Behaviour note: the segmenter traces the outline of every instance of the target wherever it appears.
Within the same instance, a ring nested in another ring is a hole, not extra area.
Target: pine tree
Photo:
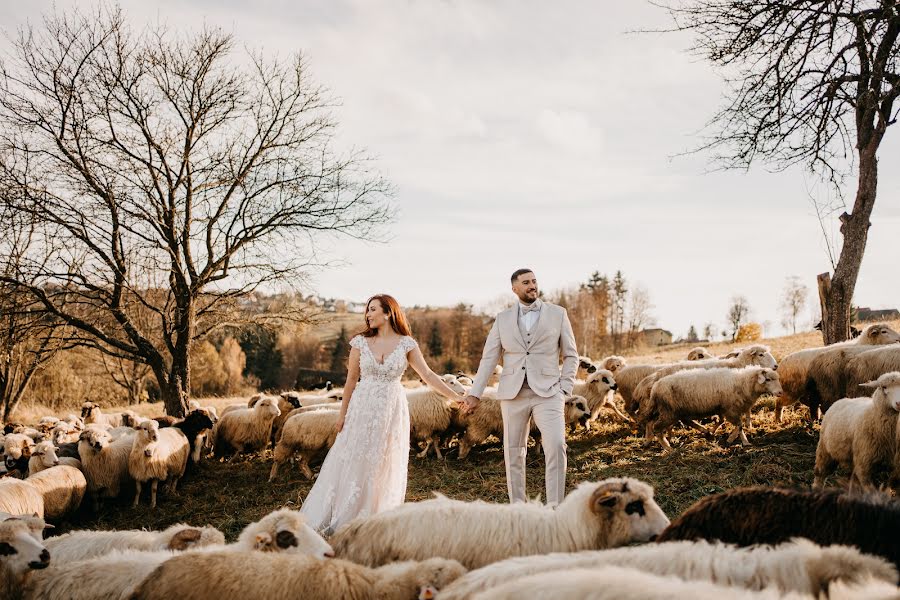
[[[428,345],[429,353],[432,358],[437,358],[443,354],[443,342],[439,326],[437,320],[433,320]]]
[[[698,333],[694,325],[691,323],[687,336],[687,342],[695,342],[699,341]]]
[[[346,367],[347,360],[349,356],[349,348],[347,331],[345,326],[342,326],[332,351],[331,356],[330,371],[335,372],[343,371]]]

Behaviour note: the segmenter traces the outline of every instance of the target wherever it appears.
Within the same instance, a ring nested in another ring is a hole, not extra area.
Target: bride
[[[366,306],[366,329],[351,340],[347,378],[337,426],[337,437],[322,466],[316,481],[300,509],[308,517],[310,526],[328,536],[341,525],[359,516],[367,516],[403,504],[406,495],[408,458],[410,445],[410,426],[407,399],[400,380],[409,365],[434,389],[450,400],[463,399],[428,367],[397,301],[391,296],[382,294],[371,297]]]

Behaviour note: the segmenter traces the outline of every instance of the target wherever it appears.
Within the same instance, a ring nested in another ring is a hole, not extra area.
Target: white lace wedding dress
[[[350,400],[343,428],[338,435],[321,468],[316,481],[300,509],[308,517],[310,526],[328,536],[341,525],[359,516],[366,516],[401,505],[405,500],[410,439],[410,421],[405,391],[400,382],[408,364],[406,354],[418,344],[411,337],[403,336],[394,351],[378,363],[365,338],[356,335],[349,344],[360,350],[360,379]]]

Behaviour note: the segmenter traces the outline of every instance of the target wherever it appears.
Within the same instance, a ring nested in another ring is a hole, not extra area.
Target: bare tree
[[[888,127],[897,121],[896,99],[900,96],[900,4],[895,0],[689,0],[668,7],[678,30],[697,34],[694,52],[722,68],[729,88],[726,106],[711,119],[712,139],[702,148],[712,150],[725,168],[747,168],[757,160],[767,160],[779,169],[802,163],[838,187],[854,168],[858,186],[851,210],[839,215],[842,246],[833,272],[818,276],[823,318],[823,335],[826,345],[849,338],[852,298],[865,248],[878,182],[878,151]]]
[[[791,276],[786,279],[785,287],[782,292],[781,306],[783,318],[782,323],[786,328],[790,328],[792,333],[796,334],[799,318],[806,305],[809,291],[798,276]]]
[[[16,286],[6,283],[6,278],[24,278],[20,262],[35,238],[35,225],[11,214],[3,214],[0,218],[4,224],[4,234],[0,242],[0,402],[3,420],[7,421],[20,403],[35,374],[61,350],[72,346],[68,329],[63,322],[48,313],[28,294],[23,292]]]
[[[1,281],[31,296],[46,311],[80,333],[83,342],[113,356],[147,364],[156,378],[168,413],[179,416],[185,410],[190,382],[190,348],[220,326],[228,324],[241,300],[258,287],[299,281],[311,265],[320,264],[314,243],[320,233],[372,239],[391,218],[390,186],[370,168],[368,158],[356,151],[343,154],[334,149],[334,100],[310,78],[305,60],[299,54],[288,61],[272,61],[253,53],[235,53],[233,37],[215,28],[178,36],[162,29],[133,34],[119,9],[100,8],[91,14],[76,12],[46,16],[41,27],[20,29],[0,73],[0,173],[17,190],[5,208],[38,222],[42,239],[24,265],[25,276],[4,276]]]
[[[126,395],[128,404],[137,404],[147,398],[146,391],[146,383],[150,370],[148,365],[118,356],[111,356],[101,351],[100,356],[105,371],[115,384],[123,389]]]
[[[629,346],[633,346],[640,337],[640,331],[649,326],[653,325],[655,322],[651,312],[655,307],[650,298],[649,290],[643,284],[636,284],[630,291],[628,295],[628,304],[627,308],[628,320]]]
[[[735,340],[742,324],[744,324],[749,316],[750,308],[747,298],[740,295],[732,297],[726,318],[732,329],[731,334],[732,341]]]
[[[613,351],[617,353],[620,349],[622,340],[622,335],[625,331],[626,319],[627,318],[626,309],[628,297],[628,289],[627,282],[622,272],[618,270],[609,285],[609,305],[610,309],[609,324],[613,345]]]

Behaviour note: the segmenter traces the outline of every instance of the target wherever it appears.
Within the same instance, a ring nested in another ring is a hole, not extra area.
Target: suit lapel
[[[518,305],[513,305],[508,311],[509,315],[508,317],[509,325],[513,330],[515,336],[520,342],[523,348],[527,347],[527,345],[521,331],[518,320]]]
[[[543,332],[543,327],[548,321],[549,316],[548,315],[549,307],[547,303],[544,302],[539,313],[538,319],[532,328],[532,336],[531,343],[533,344],[537,342]]]

